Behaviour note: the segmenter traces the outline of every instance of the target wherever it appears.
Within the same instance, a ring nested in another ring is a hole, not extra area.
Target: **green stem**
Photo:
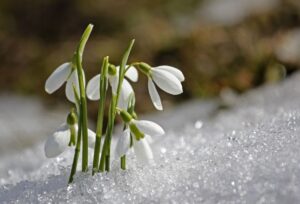
[[[106,155],[105,164],[106,162],[105,169],[106,171],[110,171],[110,153],[111,141],[114,125],[116,111],[115,110],[117,102],[117,96],[113,96],[112,101],[111,112],[110,110],[111,115],[108,128],[108,135],[107,140],[108,140],[107,144]]]
[[[126,155],[123,155],[121,158],[121,169],[126,170]]]
[[[112,98],[109,109],[108,125],[107,126],[106,134],[102,151],[99,168],[99,171],[102,172],[103,172],[105,168],[106,170],[109,169],[109,162],[110,162],[108,157],[108,153],[110,150],[109,145],[110,147],[110,136],[111,138],[114,123],[113,110],[114,105],[116,100],[116,96],[112,96]]]
[[[114,126],[115,117],[116,113],[116,109],[117,103],[119,99],[121,88],[125,74],[125,70],[129,55],[133,46],[135,40],[134,39],[130,42],[129,46],[125,52],[122,59],[120,68],[119,73],[119,80],[116,95],[113,95],[111,105],[111,109],[109,117],[109,122],[104,144],[101,157],[99,170],[102,172],[104,171],[104,164],[107,163],[105,168],[108,172],[110,168],[110,149],[112,134]]]
[[[79,117],[78,126],[77,139],[76,144],[75,151],[73,159],[73,161],[70,174],[68,183],[72,183],[73,182],[73,178],[75,174],[77,169],[77,165],[80,152],[81,142],[81,133],[82,135],[81,126],[81,119],[82,121],[81,112],[80,99],[78,94],[74,85],[73,86],[73,91],[75,96],[76,102],[76,107],[80,108],[76,110]]]
[[[79,128],[78,126],[77,140],[75,150],[73,161],[73,162],[70,175],[69,177],[69,181],[68,181],[69,183],[73,182],[73,178],[75,174],[77,169],[77,165],[80,152],[81,144],[81,137],[82,133],[81,128],[82,130],[81,126],[81,122],[82,118],[83,117],[79,116],[79,124],[78,122]]]
[[[101,141],[103,128],[103,121],[105,105],[106,93],[107,76],[108,66],[109,65],[108,61],[108,57],[105,57],[103,61],[101,70],[100,87],[99,86],[100,96],[98,112],[97,126],[96,133],[96,139],[94,151],[93,169],[92,174],[94,175],[98,170],[99,161],[101,145]]]
[[[120,165],[121,169],[126,170],[126,155],[122,155],[124,156],[121,156],[120,161]],[[127,125],[125,124],[124,123],[123,131],[126,129]]]
[[[127,110],[130,115],[133,115],[135,106],[135,96],[132,94],[131,93],[129,100],[129,102]],[[121,156],[120,161],[120,165],[121,169],[126,170],[126,155],[122,155],[124,156]],[[125,122],[124,124],[123,131],[127,128],[128,128],[128,126]],[[132,138],[130,135],[130,147],[132,147]],[[137,119],[134,116],[132,117],[135,119]]]
[[[110,170],[110,145],[108,145],[107,156],[106,154],[105,164],[106,162],[105,167],[105,169],[108,173]]]
[[[89,24],[85,30],[78,45],[76,53],[75,52],[76,58],[76,64],[80,90],[80,98],[81,104],[82,118],[81,122],[82,128],[82,144],[83,142],[82,151],[82,171],[85,172],[88,170],[88,128],[87,109],[87,105],[84,80],[84,74],[82,64],[82,58],[84,49],[87,41],[93,28],[93,25]]]

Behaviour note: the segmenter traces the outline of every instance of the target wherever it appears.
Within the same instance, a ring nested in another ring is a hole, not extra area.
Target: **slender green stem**
[[[99,161],[101,145],[101,141],[103,128],[103,121],[105,105],[106,93],[107,76],[108,66],[109,65],[108,61],[108,57],[105,57],[103,61],[101,70],[100,87],[99,86],[100,96],[98,112],[97,126],[96,133],[96,139],[94,151],[93,169],[92,174],[94,175],[98,170]]]
[[[106,154],[105,164],[106,162],[105,167],[105,169],[108,173],[110,170],[110,145],[108,145],[107,156]]]
[[[114,122],[117,108],[117,105],[119,98],[124,77],[125,77],[127,61],[134,43],[135,42],[134,38],[130,43],[129,47],[127,49],[124,54],[122,59],[120,68],[119,73],[119,80],[117,89],[117,93],[116,98],[113,105],[114,105],[112,111],[112,126],[110,130],[108,145],[109,145],[108,149],[110,149],[111,144],[112,132],[114,126]],[[107,154],[107,159],[109,162],[110,158],[110,151],[108,151]],[[106,170],[109,171],[109,167],[106,167]]]
[[[80,152],[81,144],[82,127],[81,124],[82,117],[80,113],[79,118],[78,125],[77,140],[75,150],[72,166],[71,171],[69,178],[69,183],[73,182],[73,178],[75,174],[77,169],[77,165]]]
[[[105,169],[106,171],[110,171],[110,154],[111,140],[114,126],[115,116],[115,109],[117,102],[117,96],[113,96],[112,100],[112,104],[110,113],[111,115],[108,128],[108,134],[107,141],[108,139],[107,146],[106,155],[105,164],[106,162]]]
[[[112,98],[109,109],[108,125],[107,126],[105,139],[102,151],[99,168],[99,171],[102,172],[106,169],[106,170],[110,168],[105,166],[109,165],[109,161],[110,162],[108,157],[108,153],[110,150],[109,145],[110,147],[110,140],[109,138],[111,137],[114,123],[113,110],[114,105],[116,100],[116,96],[112,96]],[[108,162],[107,160],[108,158]]]
[[[122,155],[124,156],[121,156],[120,161],[120,165],[121,169],[126,170],[126,155]],[[124,131],[126,129],[127,125],[125,124],[124,123],[123,130]]]
[[[82,118],[81,122],[82,128],[82,144],[83,142],[82,151],[82,171],[85,172],[88,170],[88,128],[87,109],[87,105],[85,89],[85,84],[84,73],[82,65],[82,59],[84,48],[93,28],[93,25],[89,24],[85,30],[78,45],[77,50],[75,54],[76,56],[76,65],[78,76],[80,91],[81,110]]]
[[[119,73],[119,81],[117,91],[117,101],[118,101],[120,93],[121,88],[125,73],[125,71],[129,55],[134,44],[135,40],[134,39],[130,42],[129,46],[125,52],[122,59],[120,68]]]
[[[131,93],[130,97],[129,95],[129,102],[128,106],[127,111],[131,116],[133,115],[135,106],[135,98],[134,93]],[[122,155],[124,156],[121,156],[120,161],[120,165],[121,169],[126,170],[126,155]],[[125,122],[124,125],[123,130],[126,130],[124,129],[128,128],[128,126]],[[132,138],[130,135],[130,148],[132,145]],[[135,118],[135,116],[132,117]]]
[[[80,107],[79,108],[78,112],[77,112],[79,116],[78,126],[77,139],[76,144],[75,151],[73,159],[72,167],[71,168],[71,172],[70,174],[68,183],[69,183],[73,182],[73,178],[75,174],[77,169],[77,165],[80,152],[81,142],[81,132],[82,134],[81,127],[81,122],[82,118],[81,115],[80,103],[80,99],[75,87],[74,85],[73,88],[73,89],[76,101],[76,106]]]
[[[119,99],[121,88],[125,74],[125,70],[127,63],[129,55],[133,46],[135,40],[132,40],[129,45],[129,46],[125,52],[122,59],[121,64],[119,71],[119,80],[116,95],[113,95],[111,105],[111,110],[109,116],[109,120],[107,132],[103,148],[101,157],[99,170],[102,172],[104,171],[104,167],[108,172],[110,168],[110,149],[112,134],[114,126],[115,117],[116,113],[116,109],[117,103]],[[106,168],[105,166],[106,163]]]
[[[81,38],[77,48],[77,52],[80,56],[81,61],[82,60],[82,56],[85,48],[85,46],[87,42],[87,40],[88,40],[93,28],[93,25],[91,24],[89,24],[85,30]]]

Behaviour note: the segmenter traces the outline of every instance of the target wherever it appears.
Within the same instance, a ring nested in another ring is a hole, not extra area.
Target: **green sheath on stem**
[[[101,70],[100,87],[99,92],[100,90],[100,96],[98,112],[97,126],[96,133],[96,139],[94,151],[93,169],[92,174],[94,175],[98,170],[99,160],[100,154],[101,142],[103,127],[103,120],[105,105],[106,93],[107,75],[109,63],[108,62],[108,57],[105,57],[103,61]]]
[[[88,130],[87,109],[87,105],[84,80],[84,74],[82,64],[82,59],[84,48],[93,28],[93,24],[89,24],[85,30],[78,45],[76,53],[75,52],[76,58],[76,65],[78,76],[80,91],[81,112],[82,118],[81,122],[82,128],[82,144],[83,142],[82,149],[82,171],[85,172],[88,170]]]

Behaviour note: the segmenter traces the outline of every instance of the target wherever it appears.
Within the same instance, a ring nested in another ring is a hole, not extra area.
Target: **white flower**
[[[100,98],[100,90],[99,92],[100,84],[100,74],[99,74],[95,76],[88,82],[87,87],[87,97],[91,100],[99,100]],[[133,93],[133,89],[129,82],[125,79],[124,78],[121,88],[121,90],[118,103],[118,107],[123,109],[127,109],[128,100],[131,93]],[[118,85],[119,77],[119,67],[116,67],[116,73],[117,74],[113,75],[108,74],[108,81],[112,88],[112,92],[115,96],[116,94]],[[132,67],[130,67],[127,71],[125,75],[127,78],[134,82],[138,81],[138,74],[136,68]]]
[[[132,119],[129,123],[129,126],[133,124],[134,125],[138,128],[138,130],[144,134],[144,137],[138,140],[136,138],[135,133],[128,128],[124,130],[123,134],[122,134],[117,143],[116,148],[116,154],[117,158],[118,158],[126,154],[130,147],[131,139],[131,133],[132,135],[133,148],[138,160],[142,163],[147,163],[151,160],[153,159],[153,153],[151,148],[150,145],[153,141],[151,136],[160,136],[164,134],[164,130],[157,124],[151,121],[143,120],[136,120]]]
[[[136,153],[137,159],[138,161],[143,164],[144,163],[149,163],[149,161],[153,160],[153,153],[148,141],[144,138],[139,140],[140,141],[135,140],[135,137],[134,140],[134,146],[133,144],[134,151],[135,155]]]
[[[154,67],[150,69],[148,80],[148,89],[150,96],[151,99],[156,109],[161,110],[163,109],[160,97],[153,82],[154,81],[156,85],[164,91],[170,94],[175,95],[181,94],[183,91],[181,82],[185,79],[183,74],[179,69],[169,66],[165,65],[161,65],[163,66]]]
[[[151,143],[149,142],[147,138],[151,138],[151,136],[147,135],[145,135],[145,137],[139,140],[136,140],[135,137],[132,137],[133,147],[135,153],[139,162],[143,163],[147,163],[153,159],[153,154],[152,150],[150,146]],[[130,129],[128,128],[129,129],[125,129],[122,135],[118,141],[117,143],[116,150],[116,158],[120,158],[121,156],[125,155],[130,148],[131,135],[130,134]]]
[[[126,153],[129,149],[130,147],[130,143],[131,139],[130,132],[129,128],[128,128],[124,130],[122,135],[120,137],[117,143],[116,148],[116,158],[118,158],[126,154]]]
[[[51,94],[61,87],[64,83],[65,82],[66,82],[66,86],[65,90],[66,96],[68,100],[74,103],[76,102],[74,93],[73,88],[73,84],[78,92],[79,88],[79,83],[78,79],[77,70],[72,67],[72,63],[68,62],[61,65],[50,75],[46,81],[45,86],[45,91],[50,94]]]
[[[154,136],[160,136],[164,134],[165,133],[162,127],[156,123],[151,121],[145,120],[137,120],[133,119],[129,122],[132,124],[136,125],[139,130],[143,133],[147,135]]]
[[[64,152],[67,148],[69,143],[71,134],[70,129],[68,125],[64,123],[51,135],[48,137],[45,143],[44,148],[45,153],[46,157],[51,158],[55,157],[59,155]],[[94,148],[95,139],[96,135],[92,130],[88,129],[88,136],[89,146],[90,148]],[[75,128],[77,134],[78,127],[77,123],[76,125],[75,123]]]

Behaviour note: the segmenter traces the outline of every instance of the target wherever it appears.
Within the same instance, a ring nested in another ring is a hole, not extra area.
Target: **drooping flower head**
[[[87,97],[91,100],[99,100],[100,98],[100,90],[99,92],[100,86],[100,79],[101,75],[99,74],[95,76],[88,82],[87,87]],[[133,93],[133,89],[128,80],[124,79],[122,84],[121,89],[120,95],[118,103],[118,107],[123,108],[125,109],[128,103],[128,100],[131,93]],[[111,86],[113,95],[117,95],[117,90],[119,79],[119,66],[115,67],[116,66],[109,66],[108,76],[108,80],[110,85]],[[125,76],[129,79],[134,82],[137,82],[138,78],[138,74],[137,69],[131,66],[129,68],[127,65]]]
[[[133,119],[129,113],[121,109],[120,114],[124,122],[128,125],[119,139],[117,143],[116,150],[116,156],[119,157],[125,155],[132,145],[133,148],[138,160],[143,163],[147,163],[153,159],[153,153],[150,145],[152,142],[152,136],[160,136],[164,134],[164,130],[157,124],[151,121],[145,120],[139,120]]]
[[[57,68],[55,70],[48,78],[46,81],[45,86],[45,91],[49,94],[51,94],[57,90],[66,82],[65,93],[68,100],[74,103],[76,102],[74,92],[73,85],[78,92],[79,88],[79,84],[77,71],[72,62],[66,62],[61,65]]]
[[[163,109],[160,97],[157,91],[155,84],[161,89],[166,92],[170,94],[175,95],[182,94],[183,90],[181,82],[183,82],[185,78],[184,77],[183,73],[178,69],[170,66],[164,65],[155,67],[151,67],[151,66],[145,63],[138,63],[138,67],[143,73],[147,75],[148,79],[148,90],[153,104],[157,110],[163,110]]]
[[[58,156],[66,150],[68,146],[74,146],[76,142],[77,133],[78,129],[77,119],[74,117],[74,113],[72,112],[71,111],[67,118],[67,123],[63,123],[53,134],[49,135],[46,141],[44,146],[45,156],[49,158],[57,157]],[[92,130],[88,129],[89,146],[90,148],[94,148],[95,139],[96,135],[95,134]]]

